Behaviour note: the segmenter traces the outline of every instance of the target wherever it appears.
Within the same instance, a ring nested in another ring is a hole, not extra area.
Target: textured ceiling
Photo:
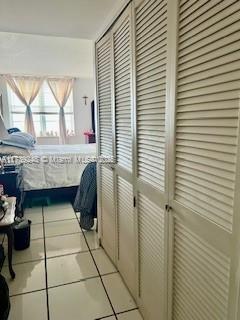
[[[37,0],[0,0],[0,31],[5,32],[21,33],[43,35],[67,37],[74,38],[95,39],[98,34],[124,4],[127,0]]]

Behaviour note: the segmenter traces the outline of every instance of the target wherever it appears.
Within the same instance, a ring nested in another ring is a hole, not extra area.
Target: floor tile
[[[49,295],[50,317],[51,320],[77,320],[75,319],[91,320],[113,314],[112,313],[112,310],[103,287],[99,278],[91,279],[84,281],[55,288],[49,289]]]
[[[135,310],[131,311],[117,315],[118,320],[143,320],[143,319],[139,311],[138,310]]]
[[[77,233],[75,234],[67,235],[48,238],[46,238],[46,254],[48,258],[50,257],[54,257],[66,254],[77,253],[81,251],[87,251],[88,249],[85,239],[82,233]]]
[[[43,225],[41,224],[34,224],[36,225],[31,225],[31,240],[43,238]]]
[[[110,273],[118,271],[116,269],[109,258],[108,257],[104,250],[101,248],[92,251],[93,256],[98,268],[101,275],[103,275],[109,273]]]
[[[101,246],[99,246],[99,242],[98,235],[96,231],[84,231],[84,233],[86,237],[87,242],[91,250],[92,249],[97,249]]]
[[[92,258],[89,252],[84,252],[86,253],[82,253],[53,258],[47,260],[48,284],[49,287],[55,286],[68,283],[74,282],[83,279],[95,276],[98,276],[97,270],[95,266]]]
[[[45,222],[56,221],[71,219],[75,219],[76,218],[75,213],[71,205],[68,204],[68,205],[63,206],[65,205],[59,206],[61,205],[55,205],[47,207],[44,207],[44,220]]]
[[[103,318],[101,319],[103,320],[116,320],[115,316],[109,316],[111,317]]]
[[[10,295],[14,295],[33,291],[43,289],[46,287],[45,278],[45,269],[44,260],[36,262],[31,262],[20,264],[14,265],[14,270],[16,274],[16,278],[13,280],[10,279],[9,271],[7,266],[3,267],[2,272],[3,276],[7,279],[10,291]]]
[[[36,240],[32,240],[30,244],[30,247],[24,250],[19,251],[13,250],[13,264],[26,262],[44,259],[44,239],[38,239]],[[4,241],[4,246],[6,254],[7,254],[7,241]],[[6,265],[8,264],[7,257],[4,264]]]
[[[55,211],[57,208],[57,210],[66,209],[72,209],[72,205],[71,202],[56,202],[58,203],[53,203],[48,206],[44,206],[44,211],[52,211],[50,210]]]
[[[11,308],[9,320],[46,320],[47,318],[47,311],[46,296],[46,292],[45,290],[43,291],[35,292],[17,296],[11,298]]]
[[[115,312],[119,312],[126,311],[137,307],[129,292],[118,273],[115,273],[110,275],[106,275],[102,277],[103,281],[108,293],[114,308]]]
[[[32,221],[32,224],[36,224],[41,223],[43,222],[42,209],[42,207],[35,207],[31,208],[26,208],[24,211],[24,218],[25,218]]]
[[[81,232],[77,219],[73,219],[75,220],[67,220],[54,222],[50,222],[45,224],[45,231],[46,237],[63,235],[77,233]]]

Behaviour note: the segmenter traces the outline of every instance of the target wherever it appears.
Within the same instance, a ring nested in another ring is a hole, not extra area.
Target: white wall
[[[52,76],[73,76],[77,78],[75,82],[73,99],[75,116],[75,128],[76,136],[70,139],[72,143],[84,143],[83,131],[91,129],[91,116],[90,103],[94,96],[93,63],[93,42],[89,40],[44,36],[17,34],[0,32],[0,74],[10,73],[11,74],[18,74]],[[9,126],[9,116],[7,101],[6,84],[1,79],[0,84],[0,91],[3,95],[4,117],[7,126]],[[59,139],[43,138],[38,140],[41,143],[57,143]],[[85,106],[82,98],[85,94],[89,97],[87,106]]]
[[[94,100],[94,79],[88,79],[78,78],[77,80],[76,78],[73,94],[74,103],[75,125],[75,132],[76,134],[79,138],[80,143],[84,143],[84,134],[83,136],[84,131],[88,131],[93,128],[91,128],[91,101]],[[82,97],[86,95],[88,97],[87,101],[87,105],[86,106],[84,100]]]

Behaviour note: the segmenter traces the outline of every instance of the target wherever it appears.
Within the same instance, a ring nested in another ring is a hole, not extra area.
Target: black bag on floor
[[[0,319],[3,320],[7,320],[9,315],[10,310],[10,306],[9,289],[7,283],[4,277],[0,274]]]

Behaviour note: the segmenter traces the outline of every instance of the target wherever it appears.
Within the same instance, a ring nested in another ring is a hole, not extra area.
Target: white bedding
[[[96,156],[96,144],[83,144],[81,145],[36,145],[34,149],[31,152],[31,159],[34,159],[35,163],[24,163],[23,168],[23,187],[25,191],[57,188],[75,186],[79,185],[81,176],[83,171],[86,166],[87,159]],[[86,163],[81,163],[82,160]]]

